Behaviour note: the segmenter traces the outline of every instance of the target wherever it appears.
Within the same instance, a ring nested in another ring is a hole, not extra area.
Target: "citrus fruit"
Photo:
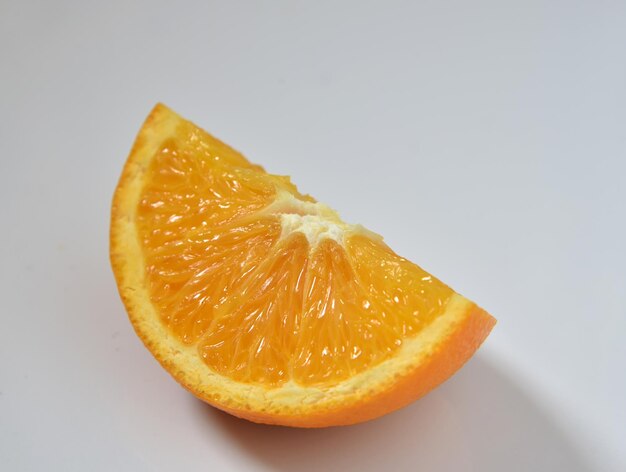
[[[350,424],[371,419],[400,408],[431,390],[463,366],[486,337],[496,321],[489,314],[416,265],[394,253],[379,236],[358,225],[345,224],[331,208],[298,191],[288,178],[269,174],[236,151],[162,105],[156,106],[140,130],[114,194],[111,219],[110,256],[118,287],[134,329],[153,355],[178,382],[204,401],[237,416],[257,422],[306,427]]]

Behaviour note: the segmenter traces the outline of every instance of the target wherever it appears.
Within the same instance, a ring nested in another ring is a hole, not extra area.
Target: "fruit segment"
[[[216,311],[267,254],[282,232],[277,218],[244,218],[271,202],[275,192],[274,186],[258,178],[246,168],[227,166],[204,154],[192,153],[171,141],[165,144],[153,161],[148,171],[150,178],[143,190],[137,211],[138,226],[145,260],[146,277],[152,300],[160,313],[162,321],[185,343],[194,343],[207,331]]]
[[[415,335],[443,312],[447,303],[454,292],[450,288],[415,264],[397,255],[382,242],[360,235],[347,238],[346,249],[360,285],[365,291],[369,301],[375,306],[368,309],[376,313],[380,322],[393,328],[393,343],[387,341],[388,345],[401,343],[405,337]]]
[[[301,233],[294,233],[281,242],[257,269],[247,282],[241,286],[238,294],[233,297],[232,303],[224,307],[221,315],[216,318],[209,332],[200,343],[199,349],[203,359],[213,370],[240,382],[262,384],[268,386],[277,386],[291,379],[291,361],[300,327],[309,249],[308,242]]]

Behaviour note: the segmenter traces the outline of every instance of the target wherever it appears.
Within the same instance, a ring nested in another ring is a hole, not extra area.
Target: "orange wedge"
[[[459,369],[473,354],[496,322],[490,315],[416,265],[394,253],[379,236],[358,225],[345,224],[331,208],[299,192],[287,177],[270,175],[242,155],[162,105],[157,105],[141,128],[113,197],[110,240],[111,262],[122,298],[137,334],[160,363],[180,383],[199,398],[231,414],[257,422],[304,427],[343,425],[369,420],[399,408],[427,393]]]

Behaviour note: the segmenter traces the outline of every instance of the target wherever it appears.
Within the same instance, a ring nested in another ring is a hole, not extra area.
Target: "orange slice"
[[[111,260],[119,290],[136,332],[164,368],[189,391],[216,407],[252,421],[306,427],[349,424],[371,419],[403,406],[431,390],[459,369],[486,337],[496,321],[491,316],[416,265],[395,254],[380,237],[362,227],[343,222],[333,210],[309,196],[300,194],[289,178],[272,175],[161,104],[156,106],[140,131],[115,192],[111,221]]]

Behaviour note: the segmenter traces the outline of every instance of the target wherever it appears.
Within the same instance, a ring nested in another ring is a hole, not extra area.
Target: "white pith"
[[[343,246],[345,236],[357,233],[364,234],[377,239],[383,239],[360,225],[349,224],[342,221],[336,211],[321,202],[311,202],[298,199],[290,192],[279,190],[275,199],[262,213],[271,214],[279,217],[281,222],[281,238],[285,238],[295,232],[300,232],[306,237],[311,249],[315,249],[324,239],[330,239]]]
[[[294,232],[300,232],[304,234],[308,241],[311,247],[315,247],[324,239],[331,239],[342,245],[345,232],[343,227],[335,223],[325,220],[318,215],[304,215],[283,213],[281,215],[282,235],[283,237]]]

